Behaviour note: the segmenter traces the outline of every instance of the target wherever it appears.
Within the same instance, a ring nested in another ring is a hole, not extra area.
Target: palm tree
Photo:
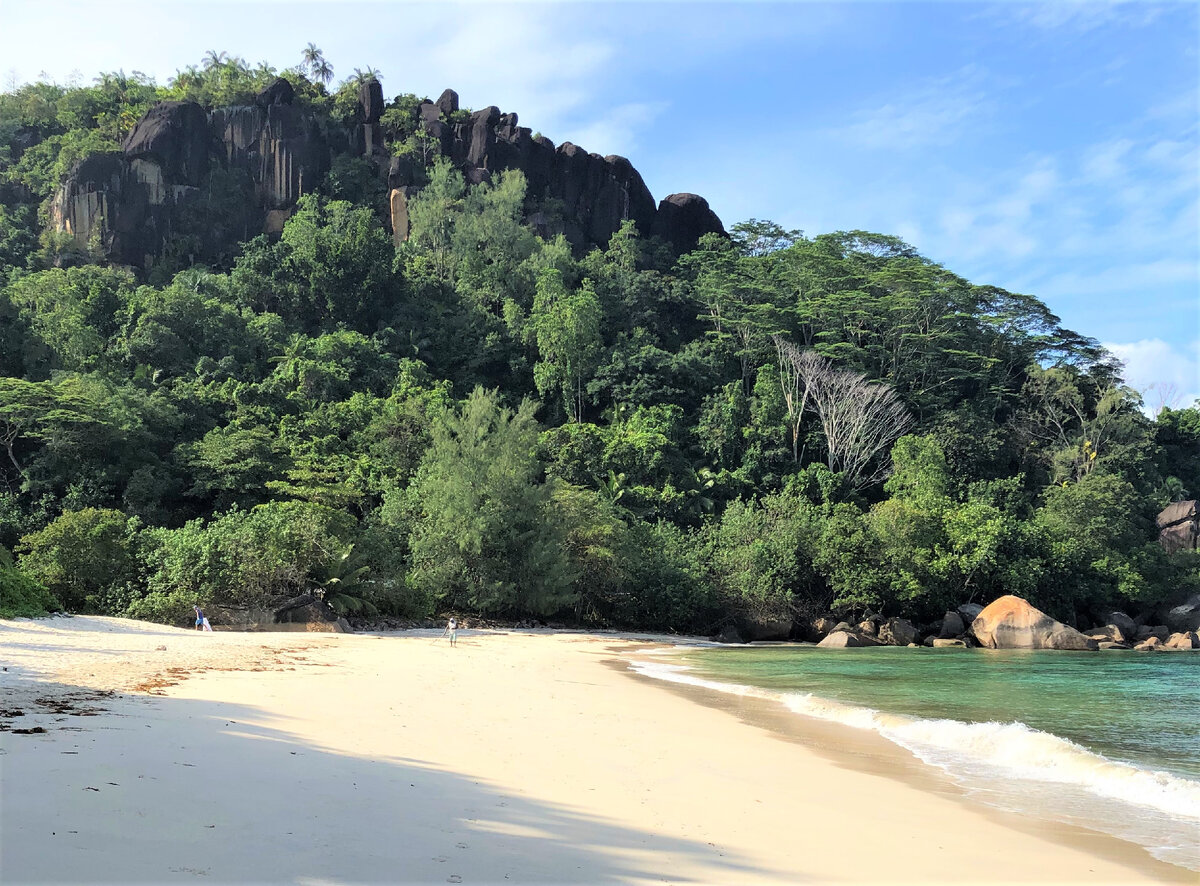
[[[371,616],[378,614],[378,610],[362,596],[368,584],[366,576],[371,566],[362,562],[362,557],[354,551],[354,545],[350,544],[343,552],[333,554],[314,578],[318,595],[340,615],[359,612]]]
[[[326,84],[327,84],[334,78],[334,71],[331,65],[322,57],[312,68],[312,73],[315,78]]]
[[[366,68],[361,70],[357,68],[354,69],[354,80],[358,85],[374,80],[379,80],[382,75],[380,71],[368,65]]]
[[[313,78],[328,84],[333,78],[333,68],[324,57],[322,51],[310,41],[302,52],[302,68],[308,71]]]
[[[223,65],[229,61],[229,57],[228,53],[223,51],[209,50],[205,55],[202,63],[205,70],[210,70],[216,67]]]

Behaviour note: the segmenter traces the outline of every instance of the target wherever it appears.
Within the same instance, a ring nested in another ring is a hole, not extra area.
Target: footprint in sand
[[[467,849],[469,848],[468,844],[461,842],[455,844],[456,848],[463,849]]]
[[[462,877],[459,875],[452,875],[447,878],[447,882],[452,883],[462,883]]]

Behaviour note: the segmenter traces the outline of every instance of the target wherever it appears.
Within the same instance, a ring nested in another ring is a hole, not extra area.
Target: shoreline
[[[171,882],[202,875],[207,882],[573,882],[1067,882],[1194,882],[1192,871],[1155,860],[1141,847],[1083,828],[1049,826],[971,802],[951,781],[882,738],[830,722],[783,741],[778,730],[800,719],[756,699],[711,699],[627,669],[638,648],[679,638],[563,632],[462,632],[454,651],[426,631],[380,634],[204,634],[114,619],[78,618],[0,623],[6,699],[69,698],[92,714],[43,712],[3,721],[10,726],[42,722],[46,734],[0,733],[0,878],[5,882]],[[87,702],[81,696],[108,689],[119,693]]]
[[[762,730],[783,741],[798,744],[824,757],[831,765],[874,776],[890,779],[925,792],[951,798],[1005,826],[1033,835],[1047,835],[1064,844],[1118,862],[1127,861],[1130,853],[1142,857],[1144,866],[1162,866],[1164,876],[1174,878],[1177,871],[1193,877],[1197,875],[1184,866],[1155,857],[1150,849],[1129,839],[1081,824],[1074,824],[997,805],[972,797],[972,789],[943,769],[921,760],[916,754],[875,731],[786,709],[781,702],[768,698],[734,694],[703,686],[662,679],[630,670],[625,671],[636,679],[656,684],[689,700],[733,715],[746,724]],[[614,667],[621,667],[621,661],[614,661]]]

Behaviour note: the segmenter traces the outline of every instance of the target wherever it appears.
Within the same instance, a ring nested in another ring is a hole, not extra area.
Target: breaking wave
[[[1160,859],[1200,871],[1200,846],[1195,836],[1200,825],[1200,782],[1163,772],[1111,760],[1065,738],[1015,722],[965,722],[949,719],[927,719],[891,714],[806,693],[779,692],[748,685],[718,682],[698,676],[683,665],[661,662],[632,662],[629,667],[645,676],[741,696],[762,698],[780,703],[795,713],[875,732],[949,774],[970,793],[987,803],[1098,829],[1141,843]]]

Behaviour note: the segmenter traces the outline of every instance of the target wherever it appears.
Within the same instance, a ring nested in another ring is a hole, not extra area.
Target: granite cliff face
[[[313,115],[295,104],[292,85],[280,78],[260,94],[253,105],[219,108],[208,113],[192,102],[161,102],[150,109],[126,139],[121,151],[90,156],[78,165],[53,200],[50,219],[56,230],[73,236],[80,245],[98,248],[111,262],[148,268],[180,226],[184,206],[211,198],[216,179],[236,196],[237,211],[226,235],[246,238],[262,232],[278,233],[301,196],[316,190],[329,170],[334,153],[348,153],[368,159],[387,182],[389,195],[385,213],[398,243],[409,235],[408,202],[419,191],[422,173],[410,160],[390,156],[380,122],[386,107],[380,84],[372,79],[360,87],[358,117],[346,131],[325,132]],[[489,180],[498,171],[519,169],[526,175],[531,223],[546,235],[562,232],[578,248],[604,244],[626,219],[632,219],[643,233],[657,235],[679,252],[690,248],[703,233],[724,231],[721,223],[703,198],[690,194],[672,194],[657,205],[638,172],[625,157],[592,154],[569,142],[558,145],[518,124],[518,116],[489,106],[460,120],[458,95],[448,88],[436,102],[426,100],[417,107],[415,122],[473,185]],[[538,209],[549,202],[561,210],[551,215]]]

